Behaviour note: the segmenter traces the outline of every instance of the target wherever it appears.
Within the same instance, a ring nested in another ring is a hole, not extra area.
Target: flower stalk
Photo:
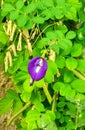
[[[82,75],[84,74],[82,74],[76,70],[71,71],[75,74],[74,75],[80,79],[85,80],[85,76]]]
[[[52,107],[52,111],[55,112],[56,108],[57,99],[58,93],[56,92],[54,92],[53,100]]]
[[[49,103],[50,105],[52,102],[52,98],[48,90],[48,84],[46,83],[44,83],[43,88],[43,90]]]
[[[21,113],[31,105],[31,101],[30,101],[27,103],[17,112],[8,120],[7,125],[8,127],[14,119]]]

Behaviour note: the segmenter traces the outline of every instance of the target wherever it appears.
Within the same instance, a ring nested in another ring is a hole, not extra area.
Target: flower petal
[[[37,81],[41,79],[45,76],[47,69],[48,68],[47,63],[45,59],[41,57],[36,57],[32,59],[28,64],[28,71],[31,76],[32,79]]]

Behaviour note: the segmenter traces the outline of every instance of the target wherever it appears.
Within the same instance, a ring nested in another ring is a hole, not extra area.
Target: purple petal
[[[32,59],[28,64],[28,71],[32,78],[32,79],[37,81],[41,79],[45,76],[47,69],[47,63],[45,59],[41,57],[36,57]]]

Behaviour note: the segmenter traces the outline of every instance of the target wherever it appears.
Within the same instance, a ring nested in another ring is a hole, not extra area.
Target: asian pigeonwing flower
[[[28,71],[31,77],[32,81],[31,80],[30,85],[33,85],[33,82],[36,81],[40,80],[41,79],[45,76],[47,69],[48,68],[47,63],[45,59],[41,57],[35,57],[32,59],[31,60],[28,64]]]

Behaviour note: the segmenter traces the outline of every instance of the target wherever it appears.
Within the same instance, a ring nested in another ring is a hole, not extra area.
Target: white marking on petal
[[[43,59],[40,59],[39,64],[41,66],[43,66]]]
[[[37,66],[36,69],[36,73],[38,73],[40,71],[41,67],[42,66]]]

